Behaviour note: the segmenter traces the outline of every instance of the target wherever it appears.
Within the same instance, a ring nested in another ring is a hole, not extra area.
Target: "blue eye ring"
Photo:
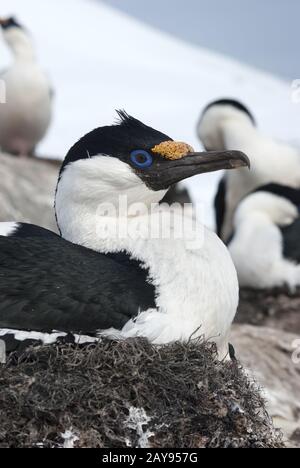
[[[131,153],[130,157],[133,164],[138,168],[142,169],[149,168],[153,163],[153,158],[151,154],[144,150],[136,150]]]

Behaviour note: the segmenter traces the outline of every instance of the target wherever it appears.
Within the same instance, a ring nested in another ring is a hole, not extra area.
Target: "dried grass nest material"
[[[142,338],[118,342],[106,341],[85,347],[64,345],[30,348],[21,357],[11,355],[6,365],[0,366],[0,447],[59,447],[64,445],[68,433],[68,443],[77,447],[113,448],[119,447],[190,448],[204,447],[232,448],[273,448],[282,447],[281,435],[275,431],[267,415],[264,402],[256,385],[249,381],[245,374],[237,363],[221,363],[216,360],[216,346],[197,340],[189,343],[155,347]]]

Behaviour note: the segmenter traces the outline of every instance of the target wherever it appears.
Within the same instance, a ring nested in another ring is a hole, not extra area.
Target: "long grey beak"
[[[172,185],[178,182],[196,175],[223,170],[230,170],[245,167],[250,168],[250,160],[245,154],[239,151],[219,151],[217,152],[203,152],[191,153],[180,159],[164,162],[156,172],[155,177],[151,170],[144,176],[145,178],[149,177],[149,182],[151,179],[151,186],[156,190],[163,190],[167,189]]]

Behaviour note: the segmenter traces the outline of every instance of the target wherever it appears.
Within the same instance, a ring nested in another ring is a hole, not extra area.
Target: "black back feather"
[[[300,216],[294,223],[289,226],[281,228],[283,238],[284,252],[284,257],[290,259],[300,265]]]
[[[155,307],[155,289],[148,278],[149,272],[137,261],[133,260],[125,252],[104,255],[71,243],[57,236],[48,237],[47,235],[36,237],[0,237],[0,263],[1,267],[0,296],[0,328],[10,328],[45,332],[55,330],[78,333],[92,334],[99,330],[114,328],[121,329],[127,321],[136,316],[140,311]]]

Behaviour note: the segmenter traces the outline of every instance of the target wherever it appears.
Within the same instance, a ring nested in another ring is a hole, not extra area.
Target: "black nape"
[[[211,108],[215,106],[230,106],[235,108],[247,114],[250,118],[254,125],[256,125],[256,121],[254,117],[250,111],[245,105],[240,102],[236,100],[230,99],[221,99],[213,102],[208,105],[205,109],[203,113],[203,115]]]

